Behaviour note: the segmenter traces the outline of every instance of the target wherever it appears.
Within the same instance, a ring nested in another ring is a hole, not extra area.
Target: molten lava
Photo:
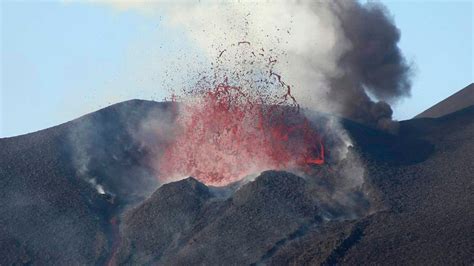
[[[324,163],[324,148],[320,137],[311,125],[307,118],[299,112],[299,108],[287,85],[287,93],[278,97],[278,101],[269,101],[267,96],[249,93],[239,87],[227,85],[227,81],[212,88],[201,90],[193,95],[194,102],[186,102],[181,106],[177,119],[177,127],[175,139],[167,148],[160,160],[159,165],[160,176],[169,181],[187,176],[192,176],[207,184],[214,185],[224,185],[241,179],[248,175],[255,174],[268,169],[276,169],[280,170],[298,168],[304,170],[313,165],[318,165]]]

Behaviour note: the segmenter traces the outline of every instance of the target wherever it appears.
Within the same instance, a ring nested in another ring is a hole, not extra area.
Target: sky
[[[156,12],[147,16],[136,10],[123,10],[96,3],[59,1],[17,1],[1,0],[1,7],[0,124],[0,137],[8,137],[32,132],[63,123],[114,103],[135,98],[161,100],[167,95],[168,88],[190,78],[193,68],[192,64],[185,64],[190,57],[195,64],[207,60],[182,28],[165,22],[166,13]],[[400,48],[415,68],[411,97],[402,100],[394,106],[394,117],[399,120],[409,119],[436,103],[473,82],[474,1],[395,1],[382,1],[388,8],[401,32]]]

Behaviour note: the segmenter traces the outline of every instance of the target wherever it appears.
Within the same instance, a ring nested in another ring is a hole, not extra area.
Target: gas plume
[[[279,55],[280,63],[276,70],[286,78],[287,83],[293,85],[293,95],[306,107],[340,115],[385,130],[396,132],[396,124],[392,119],[392,110],[390,104],[396,103],[399,98],[410,94],[410,68],[397,45],[400,38],[400,33],[385,7],[381,4],[371,2],[364,4],[352,1],[252,1],[226,2],[206,1],[193,4],[170,6],[167,11],[171,25],[184,27],[193,39],[209,54],[210,58],[214,58],[229,45],[241,41],[247,41],[268,51],[270,50]]]
[[[226,2],[206,1],[159,5],[155,2],[121,3],[120,9],[133,7],[148,14],[157,8],[165,12],[168,26],[184,30],[209,58],[210,66],[203,64],[198,85],[190,84],[190,88],[174,88],[173,95],[179,95],[183,105],[178,107],[176,123],[166,147],[158,146],[156,155],[149,163],[162,183],[193,175],[207,184],[224,185],[267,169],[290,169],[304,165],[331,162],[340,166],[338,173],[343,176],[331,195],[338,201],[350,206],[352,199],[344,196],[359,190],[364,182],[364,169],[357,156],[351,150],[352,142],[335,118],[323,119],[307,116],[314,110],[336,114],[395,133],[398,125],[392,119],[391,104],[410,93],[410,68],[397,45],[400,34],[388,12],[381,4],[339,1],[290,1],[258,2],[234,1]],[[275,131],[272,117],[278,111],[266,109],[272,106],[280,106],[286,115],[299,114],[290,120],[297,121],[296,139],[308,145],[289,146],[286,138],[291,139],[292,127],[285,124]],[[133,133],[134,141],[139,143],[147,141],[138,133]],[[234,95],[244,95],[235,106]],[[305,134],[311,136],[312,142],[307,144]],[[242,136],[247,140],[235,143]],[[157,135],[169,137],[169,132]],[[291,132],[286,137],[280,132]],[[103,185],[106,191],[111,186]]]

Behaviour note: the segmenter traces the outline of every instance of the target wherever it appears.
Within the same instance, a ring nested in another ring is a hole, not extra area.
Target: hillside
[[[55,127],[16,137],[0,139],[0,255],[0,265],[21,264],[59,264],[63,265],[105,263],[110,254],[112,229],[109,220],[126,205],[141,200],[155,190],[158,185],[149,168],[141,163],[146,156],[146,150],[142,149],[139,143],[134,142],[129,129],[139,127],[143,114],[168,108],[166,103],[157,103],[142,101],[130,101],[108,107],[70,122]],[[98,193],[90,183],[91,177],[105,185],[109,191],[105,194]]]
[[[174,119],[168,115],[171,104],[134,100],[114,105],[56,127],[17,137],[0,139],[0,264],[130,264],[157,263],[181,265],[192,263],[203,264],[266,264],[275,265],[298,264],[472,264],[474,251],[474,189],[472,181],[474,150],[474,105],[443,117],[414,119],[401,122],[399,136],[387,134],[350,121],[344,121],[343,125],[355,141],[354,151],[360,153],[369,182],[362,190],[347,192],[353,205],[341,205],[330,198],[338,191],[340,177],[337,166],[316,168],[313,180],[285,172],[267,171],[251,182],[227,188],[208,187],[192,178],[160,186],[149,163],[154,151],[164,143],[153,138],[150,130],[165,125]],[[96,184],[104,185],[102,192]],[[144,143],[136,140],[149,140]]]
[[[437,118],[461,110],[470,106],[474,105],[474,84],[472,83],[454,94],[417,115],[415,118]]]

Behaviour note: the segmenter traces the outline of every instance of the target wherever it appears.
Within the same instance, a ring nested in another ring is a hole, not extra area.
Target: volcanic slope
[[[115,105],[59,126],[27,135],[0,140],[0,264],[104,264],[111,261],[121,264],[152,263],[178,264],[281,264],[472,264],[474,251],[474,201],[473,197],[474,147],[474,105],[441,118],[424,118],[401,122],[400,135],[394,136],[348,121],[343,123],[355,142],[354,150],[361,154],[371,186],[371,205],[364,200],[356,201],[363,206],[370,205],[368,215],[329,215],[321,204],[321,196],[310,190],[311,181],[288,173],[269,171],[224,197],[194,179],[190,178],[159,187],[145,162],[154,153],[146,147],[160,144],[137,141],[135,134],[140,131],[140,140],[149,140],[146,129],[153,128],[146,120],[149,115],[161,117],[171,104],[133,100]],[[121,220],[120,236],[115,236],[110,220],[121,213],[125,206],[136,206],[125,210]],[[84,153],[89,155],[87,162],[78,165],[76,148],[72,146],[86,147]],[[106,194],[101,194],[92,186],[90,176],[104,187]],[[322,165],[319,178],[326,181],[331,172]],[[160,118],[156,125],[167,121]]]
[[[443,117],[435,119],[430,118],[416,119],[401,122],[400,139],[394,140],[387,136],[379,139],[381,133],[375,135],[368,129],[362,134],[353,130],[356,125],[346,122],[346,127],[352,132],[366,162],[371,183],[381,192],[383,207],[380,211],[352,223],[349,235],[338,243],[329,256],[323,259],[315,255],[321,252],[321,240],[326,235],[333,236],[348,229],[335,229],[332,234],[328,231],[321,234],[317,231],[311,232],[280,249],[271,260],[275,264],[342,264],[353,265],[368,264],[395,265],[466,265],[474,263],[474,162],[474,105]],[[406,153],[408,160],[399,160],[400,154]],[[415,138],[422,142],[413,142]],[[385,153],[389,156],[381,156]]]
[[[139,207],[127,214],[124,220],[123,236],[124,242],[121,247],[119,261],[128,264],[176,264],[180,265],[199,264],[221,265],[230,263],[247,265],[260,260],[275,244],[300,230],[303,226],[322,220],[318,217],[317,202],[309,195],[304,179],[289,173],[266,171],[254,181],[247,184],[235,192],[231,198],[224,200],[215,199],[206,186],[191,178],[165,185],[159,189],[152,197]]]
[[[473,105],[474,105],[474,85],[472,82],[471,84],[454,94],[433,106],[424,111],[414,118],[434,118],[443,116]]]
[[[474,155],[474,106],[438,119],[420,119],[401,122],[400,136],[389,135],[348,121],[344,123],[356,142],[356,147],[362,155],[367,166],[369,180],[381,197],[372,197],[372,205],[379,207],[367,215],[352,217],[325,219],[321,198],[309,189],[310,181],[285,172],[266,171],[254,181],[243,186],[226,200],[216,199],[206,186],[191,178],[166,185],[157,190],[145,203],[127,213],[123,223],[123,239],[118,258],[122,264],[170,264],[174,265],[203,264],[239,264],[302,265],[365,264],[371,263],[384,265],[403,264],[468,264],[473,262],[474,205],[472,176],[474,165],[471,160]],[[330,178],[327,172],[321,171],[318,177],[324,180]]]
[[[113,245],[110,219],[127,204],[139,201],[155,190],[158,185],[149,168],[141,162],[148,154],[141,144],[136,142],[129,132],[138,132],[145,114],[163,113],[170,104],[141,101],[128,101],[98,111],[61,125],[33,133],[15,137],[0,139],[0,265],[25,264],[42,264],[67,265],[103,263],[107,261]],[[100,194],[92,184],[91,176],[105,188],[106,194]]]

